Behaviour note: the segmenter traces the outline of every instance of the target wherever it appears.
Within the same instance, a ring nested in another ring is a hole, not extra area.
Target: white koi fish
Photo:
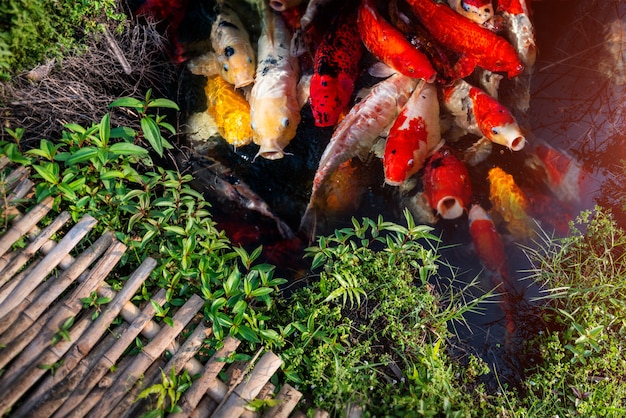
[[[365,160],[376,140],[395,119],[408,100],[419,80],[396,73],[390,77],[376,84],[365,98],[351,109],[345,118],[339,123],[321,157],[313,182],[312,193],[306,210],[301,220],[300,228],[309,238],[313,238],[315,231],[317,199],[321,189],[329,177],[339,165],[355,156]]]
[[[301,104],[298,100],[297,85],[300,71],[297,58],[292,56],[289,51],[289,45],[291,34],[281,16],[267,8],[264,14],[264,21],[263,30],[258,42],[258,63],[255,78],[255,83],[251,91],[249,100],[251,109],[251,123],[254,133],[253,142],[260,146],[259,156],[269,159],[278,159],[284,156],[283,150],[294,137],[300,120],[300,114]]]

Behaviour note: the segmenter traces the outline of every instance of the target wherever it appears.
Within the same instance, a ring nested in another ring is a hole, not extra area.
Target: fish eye
[[[414,166],[414,161],[415,160],[412,159],[408,160],[407,165],[410,169],[411,168]]]
[[[461,4],[463,9],[467,12],[471,11],[470,10],[470,6],[463,2]]]
[[[492,128],[492,130],[491,130],[494,135],[498,135],[499,133],[498,129],[496,128]]]
[[[286,117],[282,119],[281,122],[283,126],[284,127],[288,127],[290,123],[289,119]]]
[[[226,64],[223,65],[223,70],[226,71],[230,70],[228,69],[228,65]]]
[[[249,56],[247,59],[248,63],[252,63],[252,60]]]
[[[224,49],[224,53],[227,58],[230,57],[235,54],[235,51],[233,47],[231,46],[229,46]]]

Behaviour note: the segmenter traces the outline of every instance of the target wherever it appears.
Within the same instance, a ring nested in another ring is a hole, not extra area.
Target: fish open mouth
[[[437,206],[437,210],[440,216],[444,219],[455,219],[461,216],[464,212],[464,208],[460,200],[453,196],[446,196],[438,201]]]
[[[510,146],[511,150],[516,151],[517,151],[521,150],[524,146],[526,141],[524,137],[522,136],[518,136],[512,140]]]
[[[274,160],[281,159],[285,156],[284,152],[280,149],[265,149],[261,148],[258,153],[257,155],[269,160]]]
[[[238,88],[242,88],[251,85],[254,81],[253,77],[242,81],[239,81],[234,84],[234,87],[238,89]]]

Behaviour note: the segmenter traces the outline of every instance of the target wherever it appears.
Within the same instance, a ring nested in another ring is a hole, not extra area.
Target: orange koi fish
[[[260,148],[258,155],[268,159],[278,159],[284,156],[283,150],[294,137],[300,120],[300,109],[302,104],[298,102],[297,93],[297,82],[300,72],[297,58],[293,57],[289,52],[288,47],[291,35],[281,16],[267,8],[265,14],[263,30],[258,42],[258,54],[259,60],[255,77],[255,83],[250,93],[251,125],[254,132],[253,140]]]
[[[464,164],[454,154],[451,148],[447,146],[443,146],[436,151],[426,163],[423,179],[424,187],[424,194],[430,206],[444,219],[455,219],[461,216],[472,198],[472,189],[468,171]]]
[[[411,95],[417,84],[417,80],[397,73],[376,84],[370,91],[368,95],[352,108],[343,120],[339,123],[322,155],[314,178],[311,196],[300,225],[300,230],[312,238],[315,232],[316,210],[321,190],[328,178],[337,168],[342,163],[355,157],[365,160],[377,138],[394,120]]]
[[[448,3],[452,9],[476,23],[484,26],[494,19],[494,8],[491,0],[448,0]]]
[[[219,73],[224,79],[238,88],[250,85],[254,80],[256,57],[248,33],[245,27],[236,13],[227,3],[219,2],[217,17],[212,24],[210,38],[213,51],[204,54],[190,61],[188,67],[193,74],[211,76]]]
[[[335,18],[331,26],[323,38],[315,53],[314,66],[314,72],[310,82],[310,106],[313,114],[315,125],[319,127],[327,127],[336,125],[340,116],[344,112],[348,105],[354,90],[355,81],[359,73],[359,63],[362,53],[362,46],[356,23],[356,13],[349,12],[341,14]]]
[[[377,10],[375,0],[362,0],[358,10],[358,25],[361,38],[367,49],[381,61],[396,71],[409,77],[422,78],[429,82],[433,82],[436,78],[437,74],[427,56],[410,43],[400,31],[384,20]]]
[[[482,90],[471,85],[463,80],[458,80],[453,84],[443,88],[443,100],[445,108],[450,111],[458,125],[475,135],[484,136],[492,142],[505,146],[514,151],[520,150],[524,147],[526,140],[511,112],[497,100],[487,94]]]
[[[510,79],[524,72],[524,66],[520,61],[513,46],[504,39],[489,30],[478,25],[457,13],[448,6],[443,4],[438,4],[431,0],[407,0],[407,2],[434,38],[443,45],[461,56],[455,67],[457,78],[463,78],[471,74],[476,66],[495,72],[506,72]]]
[[[484,209],[479,204],[473,204],[468,213],[469,230],[475,250],[486,270],[498,273],[505,280],[508,276],[508,269],[503,241],[493,222]]]
[[[421,169],[429,153],[441,141],[441,133],[439,123],[439,104],[436,88],[431,83],[422,83],[422,87],[418,87],[412,94],[391,128],[386,142],[383,159],[385,182],[391,185],[398,186]]]
[[[519,239],[526,239],[532,236],[533,232],[533,221],[528,215],[529,203],[524,193],[515,182],[514,177],[498,167],[494,167],[488,171],[488,179],[490,183],[490,200],[493,206],[493,210],[499,214],[503,219],[509,232],[515,237]]]
[[[250,127],[250,107],[244,96],[236,90],[231,84],[227,82],[219,75],[209,76],[205,87],[205,91],[207,103],[207,112],[215,121],[220,135],[230,144],[236,147],[243,146],[249,144],[252,140],[253,133]]]

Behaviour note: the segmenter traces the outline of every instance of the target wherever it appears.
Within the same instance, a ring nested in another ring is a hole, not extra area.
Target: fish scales
[[[217,125],[219,134],[230,144],[236,147],[247,145],[252,141],[252,131],[250,127],[250,108],[248,103],[244,97],[219,75],[209,76],[205,86],[205,90],[207,102],[207,111],[215,121]]]

